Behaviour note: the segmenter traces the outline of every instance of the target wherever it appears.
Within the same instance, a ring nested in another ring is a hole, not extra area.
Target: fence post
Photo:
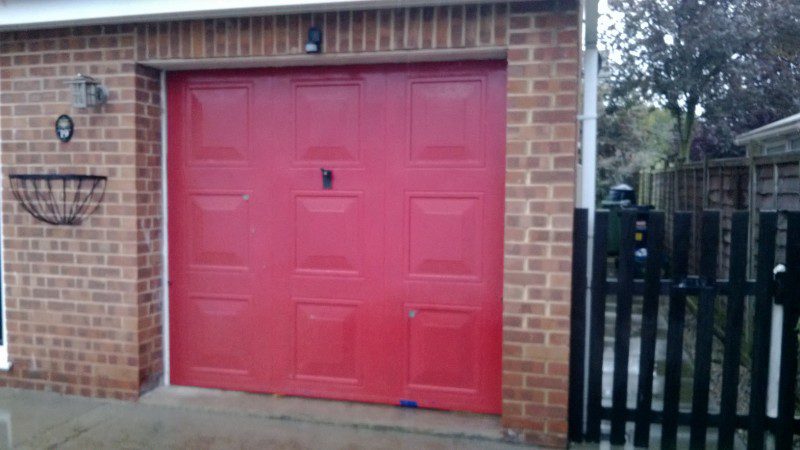
[[[574,217],[572,267],[572,290],[570,324],[569,390],[568,415],[568,437],[571,442],[581,442],[583,438],[584,388],[584,375],[585,369],[584,360],[586,345],[586,320],[587,256],[588,210],[583,208],[575,209]]]
[[[636,210],[622,210],[620,214],[619,243],[619,259],[614,349],[614,361],[611,432],[610,441],[612,445],[623,445],[625,441],[625,433],[627,402],[628,372],[632,313],[632,302],[635,272],[634,263],[634,241],[636,229]]]
[[[605,309],[606,300],[607,248],[608,211],[598,211],[595,215],[595,233],[592,254],[592,263],[590,321],[590,331],[587,395],[587,414],[585,439],[590,442],[599,442],[600,437],[603,365]]]
[[[757,270],[754,314],[751,377],[750,405],[748,429],[748,450],[763,450],[766,421],[768,370],[770,351],[770,333],[772,313],[772,268],[774,261],[777,226],[777,213],[761,213],[759,217],[758,250],[756,269]]]
[[[797,369],[798,334],[796,329],[800,310],[800,300],[798,300],[797,291],[800,286],[798,279],[800,275],[800,212],[787,212],[786,275],[785,279],[787,284],[782,298],[784,314],[782,327],[781,354],[778,405],[778,416],[776,433],[776,449],[787,449],[792,448]]]
[[[698,450],[705,449],[708,423],[708,411],[712,344],[713,346],[714,307],[716,296],[717,252],[718,254],[720,215],[718,211],[707,211],[702,214],[701,221],[701,252],[700,256],[701,290],[698,298],[696,328],[696,336],[692,402],[692,419],[690,437],[690,448]]]
[[[685,321],[686,299],[685,291],[681,286],[687,276],[689,245],[691,238],[691,214],[683,212],[675,214],[673,221],[673,251],[672,274],[673,283],[670,293],[669,312],[667,336],[666,359],[661,448],[667,450],[676,450],[683,349],[683,337]]]
[[[720,423],[718,433],[718,447],[725,449],[734,447],[740,363],[741,357],[741,339],[743,327],[746,278],[747,250],[749,213],[745,211],[736,211],[731,218],[731,249],[729,257],[729,289],[727,295],[727,306],[725,332],[725,342],[723,354],[722,390],[720,404]]]
[[[643,301],[641,333],[640,368],[639,372],[634,443],[635,447],[649,447],[650,427],[652,419],[652,401],[653,379],[658,322],[658,313],[660,296],[664,235],[664,212],[649,212],[648,222],[647,255],[645,281],[645,291]]]

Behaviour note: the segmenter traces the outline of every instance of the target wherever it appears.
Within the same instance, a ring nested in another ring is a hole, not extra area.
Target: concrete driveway
[[[386,406],[291,398],[187,388],[161,388],[145,396],[139,403],[89,399],[49,393],[0,388],[0,448],[31,449],[173,449],[520,449],[517,445],[503,442],[497,417],[420,410],[416,411]]]

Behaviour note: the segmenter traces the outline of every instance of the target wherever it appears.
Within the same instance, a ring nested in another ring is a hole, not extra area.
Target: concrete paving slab
[[[104,404],[102,401],[60,395],[52,393],[7,389],[0,389],[0,449],[11,447],[13,442],[24,442],[36,436],[56,428],[75,417],[80,416]]]
[[[290,420],[315,424],[345,426],[381,430],[391,430],[451,437],[492,440],[502,440],[501,426],[499,416],[404,408],[386,405],[357,403],[259,394],[188,387],[169,386],[157,388],[144,396],[140,401],[145,404],[248,415],[278,420]]]
[[[497,417],[456,414],[431,411],[407,411],[385,406],[311,400],[202,390],[168,388],[150,394],[139,403],[88,399],[51,393],[6,389],[0,389],[0,425],[5,426],[6,436],[0,433],[0,449],[187,449],[443,449],[465,449],[512,450],[521,447],[498,440],[499,424],[495,423],[494,438],[490,439],[482,432],[466,432],[470,424],[490,425]],[[373,416],[365,425],[356,423],[370,412]],[[352,411],[356,416],[331,418],[326,414],[343,415]],[[422,424],[427,419],[437,426]],[[276,411],[268,412],[265,407],[274,407]],[[298,414],[303,405],[307,412]]]

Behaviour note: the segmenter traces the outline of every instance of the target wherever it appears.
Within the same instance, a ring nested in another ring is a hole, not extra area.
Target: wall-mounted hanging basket
[[[108,178],[104,176],[70,174],[13,174],[9,176],[12,193],[23,208],[38,220],[55,225],[78,225],[98,208],[103,199]]]

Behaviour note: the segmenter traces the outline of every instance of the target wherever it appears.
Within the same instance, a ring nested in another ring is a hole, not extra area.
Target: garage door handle
[[[332,189],[332,170],[321,168],[323,189]]]

